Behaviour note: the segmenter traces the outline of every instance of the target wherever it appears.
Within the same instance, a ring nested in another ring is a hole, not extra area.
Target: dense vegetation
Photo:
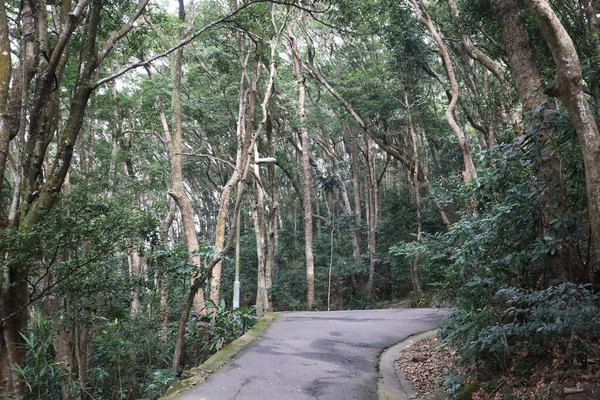
[[[561,354],[560,370],[567,374],[586,368],[600,334],[597,289],[600,243],[600,137],[596,123],[600,109],[600,41],[597,3],[592,0],[486,0],[250,1],[11,0],[0,2],[0,243],[2,257],[0,287],[0,389],[7,398],[80,399],[157,398],[182,369],[197,364],[242,333],[269,310],[375,308],[406,297],[412,305],[440,305],[457,307],[444,337],[458,348],[461,363],[478,367],[480,381],[498,372],[517,370],[525,379],[545,356]],[[239,267],[241,308],[233,308],[235,271]]]

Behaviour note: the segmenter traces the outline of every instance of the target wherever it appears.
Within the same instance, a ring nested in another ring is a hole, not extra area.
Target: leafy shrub
[[[567,369],[586,364],[592,348],[589,344],[590,340],[600,338],[600,319],[597,306],[599,298],[588,286],[565,283],[543,290],[533,291],[516,288],[502,289],[495,294],[490,305],[478,310],[460,310],[454,313],[447,334],[446,340],[458,348],[463,363],[471,365],[481,364],[490,371],[506,370],[511,365],[520,376],[530,373],[537,360],[543,357],[561,355],[563,367]]]
[[[221,302],[214,312],[200,318],[197,329],[200,334],[208,337],[203,348],[211,353],[217,351],[229,343],[241,336],[257,322],[256,307],[231,309],[225,307],[225,303]]]
[[[49,321],[44,318],[39,313],[35,315],[33,323],[28,330],[27,334],[22,334],[25,343],[26,353],[26,363],[24,367],[15,366],[14,368],[24,381],[27,387],[25,399],[34,399],[49,398],[56,399],[60,398],[60,384],[64,379],[64,375],[59,365],[55,360],[55,351],[53,341],[53,335]]]

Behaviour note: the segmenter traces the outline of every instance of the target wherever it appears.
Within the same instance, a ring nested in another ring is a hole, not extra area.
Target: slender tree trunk
[[[501,66],[484,53],[474,45],[470,37],[461,28],[461,42],[463,48],[469,57],[478,62],[494,75],[499,82],[502,88],[502,95],[501,99],[504,109],[508,112],[510,122],[519,134],[523,134],[522,120],[516,108],[511,101],[511,95],[512,91],[509,83]],[[449,5],[450,10],[454,17],[459,17],[459,10],[454,0],[447,0]],[[489,148],[493,142],[491,138],[487,138],[487,144]]]
[[[267,292],[268,308],[269,313],[273,308],[271,290],[274,273],[276,269],[275,251],[278,245],[278,218],[279,210],[277,197],[276,178],[276,172],[275,165],[271,164],[268,168],[271,203],[269,213],[267,244],[267,255],[265,267],[265,284]],[[273,131],[270,116],[267,115],[266,131],[268,144],[268,157],[275,157],[275,151],[273,143]]]
[[[9,134],[8,104],[11,72],[10,40],[9,36],[8,21],[4,1],[0,5],[0,153],[6,162],[8,155],[10,139]],[[13,327],[2,327],[0,338],[0,389],[7,394],[18,390],[18,380],[10,368],[12,364],[11,349],[10,349],[13,338],[9,336],[8,329]],[[9,270],[3,261],[0,268],[0,304],[3,308],[7,306],[10,299],[7,295],[10,288],[10,281]],[[4,312],[0,312],[0,318],[4,316]],[[5,253],[0,256],[5,257]],[[0,172],[4,173],[3,169]]]
[[[172,99],[172,131],[167,142],[171,142],[172,149],[171,160],[171,188],[168,193],[174,200],[177,205],[181,215],[184,234],[191,260],[194,267],[197,271],[201,269],[201,264],[200,255],[198,254],[199,246],[192,209],[183,184],[182,161],[183,156],[182,151],[183,146],[182,123],[181,100],[181,89],[183,54],[183,49],[179,48],[173,53],[171,69]],[[199,290],[196,295],[193,305],[196,313],[202,315],[206,314],[203,290]],[[179,0],[179,20],[182,25],[185,21],[185,12],[183,0]],[[179,33],[180,39],[185,38],[187,28],[181,27]],[[190,277],[193,281],[197,276],[197,272]]]
[[[305,89],[306,79],[302,73],[300,60],[298,54],[298,46],[296,37],[293,34],[291,29],[289,29],[289,38],[291,42],[295,74],[298,86],[298,100],[297,104],[300,123],[300,128],[302,151],[303,200],[303,207],[305,231],[305,246],[306,268],[307,291],[306,298],[307,308],[310,309],[315,299],[314,282],[313,230],[312,215],[311,179],[310,154],[310,142],[308,130],[306,126]]]
[[[600,60],[598,60],[598,56],[600,53],[600,30],[598,26],[598,22],[597,13],[594,0],[580,0],[582,1],[587,20],[588,32],[587,37],[592,40],[595,54],[592,55],[591,60],[592,65],[595,70],[600,70]],[[600,86],[597,81],[591,84],[592,93],[596,107],[596,115],[600,117]]]
[[[374,165],[374,154],[370,139],[368,135],[364,133],[365,146],[366,184],[367,184],[368,204],[367,214],[368,218],[368,228],[369,270],[368,279],[366,287],[366,292],[370,298],[373,294],[373,289],[376,261],[376,230],[378,223],[378,192],[377,183],[375,178]]]
[[[248,157],[246,147],[248,141],[246,127],[246,115],[247,93],[246,88],[247,60],[241,59],[242,72],[240,80],[240,88],[238,102],[238,111],[237,130],[236,134],[238,145],[238,149],[236,159],[236,167],[231,176],[226,183],[222,190],[217,220],[215,236],[215,247],[218,249],[222,248],[225,242],[225,227],[227,219],[231,194],[242,178],[240,171],[245,170],[248,162]],[[220,260],[215,266],[212,272],[210,300],[216,305],[220,302],[220,283],[222,263]],[[241,38],[238,39],[241,47]]]
[[[260,178],[259,166],[254,163],[255,186],[254,184],[255,194],[255,201],[253,205],[252,214],[256,239],[257,259],[258,268],[257,275],[256,313],[259,317],[265,314],[269,308],[268,291],[266,279],[266,253],[265,255],[266,242],[265,233],[266,233],[264,209],[264,195]],[[255,149],[255,154],[258,152]]]
[[[421,243],[422,239],[422,226],[423,222],[422,211],[422,204],[420,190],[420,183],[418,179],[418,173],[420,164],[417,141],[417,137],[413,124],[408,95],[405,90],[404,95],[404,99],[408,121],[409,130],[412,144],[414,168],[413,169],[413,173],[410,177],[413,187],[417,220],[417,235],[416,239],[417,243]],[[421,285],[419,270],[420,256],[417,254],[411,264],[411,274],[414,291],[419,295],[423,293]]]
[[[238,146],[238,157],[239,161],[235,167],[241,181],[245,181],[249,170],[249,158],[252,154],[257,137],[266,123],[268,114],[268,107],[273,91],[276,71],[275,66],[275,59],[277,44],[277,39],[281,33],[283,26],[277,30],[277,37],[271,41],[271,56],[269,70],[269,80],[265,92],[261,106],[263,112],[263,116],[259,127],[250,135],[238,133],[243,138],[241,150]],[[179,371],[186,329],[192,305],[197,292],[211,274],[213,269],[233,247],[233,242],[231,234],[230,236],[227,245],[206,265],[199,276],[193,281],[185,301],[180,317],[173,358],[171,370],[175,372]],[[240,106],[238,116],[238,130],[243,128],[244,124],[245,106],[245,98],[242,90],[240,93]],[[242,200],[245,192],[241,189],[236,202],[234,214],[239,215]],[[238,224],[235,218],[231,231],[235,232]],[[245,68],[243,68],[242,79],[245,79]]]
[[[431,18],[426,11],[422,0],[410,0],[414,7],[418,20],[425,25],[439,48],[444,64],[448,78],[451,84],[451,96],[449,104],[445,112],[445,118],[457,137],[463,158],[463,162],[465,169],[463,173],[464,181],[469,182],[477,179],[477,173],[470,153],[470,149],[463,130],[454,117],[455,110],[459,99],[459,87],[456,78],[451,59],[441,36],[437,31]],[[475,197],[469,198],[469,207],[472,216],[477,214]]]
[[[75,326],[75,355],[77,360],[79,380],[79,385],[81,397],[85,399],[90,398],[88,394],[89,375],[88,356],[88,345],[89,327],[85,324]],[[88,314],[90,312],[85,311],[84,314]],[[89,317],[89,315],[85,315],[85,317]]]
[[[134,251],[128,255],[128,261],[130,273],[130,278],[135,281],[133,285],[133,289],[131,294],[131,298],[130,317],[133,319],[137,318],[139,310],[139,298],[137,289],[135,287],[140,276],[140,269],[141,262],[140,257],[137,251]]]
[[[354,223],[351,228],[352,232],[352,238],[353,258],[355,265],[358,265],[361,255],[361,231],[362,225],[360,188],[359,179],[359,167],[356,141],[351,131],[348,131],[344,138],[347,148],[348,148],[351,161],[353,201],[354,205]],[[356,274],[352,274],[351,278],[355,290],[360,291]],[[352,211],[348,204],[347,208],[347,212],[352,214]]]
[[[160,288],[160,319],[161,327],[159,335],[162,341],[166,343],[167,337],[167,328],[169,316],[168,304],[169,292],[168,275],[165,270],[158,279],[158,285]],[[171,205],[169,212],[166,217],[162,227],[162,231],[161,240],[165,248],[170,248],[169,232],[172,228],[173,222],[176,215],[176,206],[174,201],[170,201]]]
[[[4,174],[9,152],[10,137],[9,120],[9,106],[10,84],[12,68],[10,42],[8,22],[4,1],[0,6],[0,173]],[[0,191],[2,187],[2,179],[0,179]]]
[[[476,171],[470,154],[470,150],[464,133],[462,129],[455,119],[454,114],[459,97],[459,88],[449,54],[440,34],[437,31],[430,16],[425,10],[422,0],[415,0],[411,0],[417,14],[419,21],[425,25],[439,48],[444,64],[448,78],[451,84],[451,97],[450,102],[444,114],[446,119],[457,137],[462,153],[465,170],[464,173],[465,181],[468,182],[477,178]]]
[[[332,281],[332,274],[334,253],[334,249],[335,217],[334,212],[335,214],[334,208],[335,206],[332,200],[331,205],[332,206],[328,206],[329,211],[330,227],[330,258],[328,274],[328,282],[327,305],[327,310],[330,311],[331,309],[331,303]]]

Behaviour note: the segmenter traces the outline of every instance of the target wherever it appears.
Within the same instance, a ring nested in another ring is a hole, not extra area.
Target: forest
[[[3,0],[0,5],[0,395],[3,399],[157,399],[184,369],[197,365],[272,311],[382,308],[399,301],[412,307],[449,306],[455,311],[443,333],[446,343],[456,349],[456,362],[477,372],[479,382],[509,370],[526,380],[540,360],[552,359],[561,376],[586,372],[600,353],[599,273],[600,233],[600,33],[596,0]]]

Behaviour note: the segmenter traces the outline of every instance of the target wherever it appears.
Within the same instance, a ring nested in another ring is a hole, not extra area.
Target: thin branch
[[[387,154],[386,161],[384,165],[383,169],[379,175],[377,179],[377,186],[379,187],[381,184],[381,182],[386,172],[388,167],[391,160],[391,156],[388,152]]]
[[[185,39],[181,40],[179,43],[163,52],[148,59],[130,64],[113,74],[99,80],[92,85],[93,90],[101,85],[111,81],[136,68],[143,67],[159,59],[167,56],[176,50],[188,44],[204,33],[223,23],[230,22],[230,19],[239,13],[255,4],[269,2],[282,5],[292,6],[296,8],[305,9],[297,4],[293,4],[283,1],[261,0],[256,0],[241,5],[234,11],[212,22]],[[313,11],[314,12],[325,12],[323,11]]]
[[[131,31],[135,22],[143,12],[146,6],[149,2],[149,0],[141,0],[140,3],[135,11],[131,16],[125,26],[112,34],[103,46],[101,51],[98,53],[96,63],[98,65],[100,64],[112,49],[116,43]]]
[[[221,23],[228,22],[229,19],[237,14],[241,11],[255,4],[265,2],[268,0],[256,0],[242,5],[234,11],[216,20],[197,31],[192,35],[185,39],[179,41],[179,43],[163,52],[152,57],[147,60],[130,64],[113,74],[99,80],[92,85],[94,89],[103,84],[113,80],[121,76],[127,72],[133,69],[146,66],[159,59],[167,56],[178,49],[188,44],[198,37]]]
[[[207,158],[216,161],[224,163],[231,167],[231,168],[235,170],[236,168],[237,167],[230,162],[221,158],[209,155],[203,154],[190,153],[186,153],[182,152],[183,153],[174,153],[177,155],[181,155],[198,157]]]

